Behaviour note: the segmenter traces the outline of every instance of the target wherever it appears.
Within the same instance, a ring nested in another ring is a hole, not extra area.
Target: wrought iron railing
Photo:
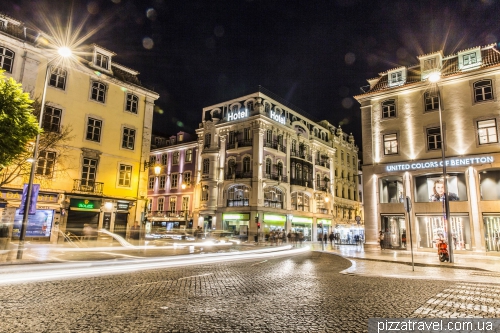
[[[237,171],[233,173],[229,173],[225,174],[225,180],[237,179],[250,178],[252,177],[252,171],[245,172],[239,171]]]
[[[73,191],[92,193],[98,194],[102,194],[103,192],[104,183],[100,182],[96,182],[92,180],[82,179],[74,179],[73,187]]]

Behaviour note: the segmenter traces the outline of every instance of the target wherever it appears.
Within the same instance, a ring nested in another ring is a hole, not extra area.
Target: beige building
[[[202,121],[198,130],[198,148],[194,208],[194,222],[205,229],[217,229],[230,230],[241,237],[254,236],[258,233],[263,237],[274,230],[280,230],[302,232],[306,240],[316,240],[318,234],[334,231],[341,233],[346,241],[363,232],[361,224],[357,224],[355,217],[361,215],[356,180],[358,159],[353,137],[325,121],[313,122],[300,110],[261,88],[257,92],[203,108]]]
[[[384,245],[391,248],[409,249],[409,230],[411,221],[414,248],[420,251],[436,251],[436,239],[443,236],[446,240],[449,231],[443,218],[444,210],[439,179],[443,180],[441,146],[444,142],[447,171],[447,183],[451,217],[451,232],[455,253],[498,253],[500,230],[500,145],[498,137],[500,116],[500,53],[494,44],[482,47],[475,47],[445,56],[442,51],[419,56],[417,65],[393,68],[368,81],[370,85],[366,92],[355,97],[361,105],[362,118],[364,197],[366,237],[367,246],[377,246],[379,230],[385,232]],[[407,197],[411,198],[412,210],[406,217],[402,199]],[[440,72],[440,80],[435,84],[430,82],[429,75]],[[439,105],[441,105],[444,141],[440,133]]]
[[[138,72],[115,62],[116,53],[94,44],[85,47],[85,56],[77,58],[73,55],[73,61],[62,64],[51,59],[55,56],[44,41],[51,39],[24,27],[23,23],[6,16],[0,16],[0,64],[8,76],[23,84],[23,89],[41,101],[46,70],[50,66],[43,124],[44,132],[59,132],[70,129],[70,137],[54,146],[40,152],[37,163],[35,184],[40,184],[36,215],[30,215],[27,232],[27,239],[46,241],[56,241],[62,230],[81,236],[84,224],[88,224],[95,230],[103,228],[125,237],[133,221],[141,221],[147,196],[147,174],[141,161],[149,160],[151,130],[154,102],[158,98],[158,94],[143,87],[138,78]],[[0,189],[3,202],[2,225],[8,227],[13,238],[19,237],[21,216],[18,212],[23,184],[28,182],[27,177],[18,177]]]

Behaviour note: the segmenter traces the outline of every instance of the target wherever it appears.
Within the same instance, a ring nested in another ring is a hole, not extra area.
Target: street
[[[307,252],[294,256],[221,263],[139,271],[122,274],[0,286],[2,332],[342,332],[365,332],[368,318],[440,317],[449,314],[482,317],[500,317],[499,297],[500,285],[452,281],[394,278],[345,274],[339,273],[351,267],[351,262],[339,256],[320,252]]]

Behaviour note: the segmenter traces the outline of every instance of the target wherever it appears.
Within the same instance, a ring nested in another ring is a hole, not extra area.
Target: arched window
[[[249,206],[249,201],[250,189],[248,186],[244,185],[234,185],[227,190],[227,207],[245,206]]]
[[[284,196],[282,190],[277,187],[271,186],[269,186],[264,189],[264,206],[267,207],[283,209],[283,200]]]
[[[265,103],[265,112],[268,113],[270,112],[270,104],[269,103]]]
[[[295,178],[301,180],[302,178],[302,165],[300,164],[296,164],[295,173]]]
[[[278,162],[276,167],[277,171],[277,175],[280,176],[284,175],[283,174],[283,164],[280,160],[280,162]]]
[[[228,175],[231,176],[236,174],[236,163],[234,159],[229,159],[228,162]]]
[[[309,181],[310,177],[309,170],[309,166],[305,165],[304,164],[303,171],[303,177],[304,181]]]
[[[202,172],[203,174],[207,174],[209,173],[210,161],[209,159],[204,159],[203,161],[203,165]]]
[[[237,112],[239,109],[239,105],[233,105],[232,107],[232,111],[235,112]]]
[[[309,205],[309,201],[310,203],[309,197],[306,193],[302,192],[293,192],[291,196],[291,201],[292,209],[295,210],[304,211],[309,212],[310,207]]]
[[[248,156],[243,158],[243,172],[245,173],[249,173],[251,172],[250,161],[250,156],[249,158]]]
[[[205,148],[210,147],[211,141],[211,134],[209,133],[205,135],[205,140],[204,144]]]
[[[271,159],[267,158],[266,161],[265,167],[265,171],[266,175],[270,175],[271,173],[272,164]]]

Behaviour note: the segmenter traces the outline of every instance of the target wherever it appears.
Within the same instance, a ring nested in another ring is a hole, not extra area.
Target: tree
[[[17,157],[27,150],[27,146],[29,141],[33,140],[40,131],[37,120],[33,112],[32,105],[33,101],[30,98],[28,93],[23,92],[22,85],[18,83],[12,78],[7,78],[2,70],[0,73],[0,171],[11,163]]]
[[[61,126],[59,130],[53,131],[43,131],[40,135],[38,150],[38,156],[45,156],[49,152],[55,155],[55,161],[52,166],[48,167],[46,163],[37,161],[37,169],[35,175],[35,182],[43,184],[49,182],[60,174],[63,174],[67,169],[64,162],[67,156],[67,147],[64,143],[72,138],[71,134],[72,130],[70,126]],[[18,179],[22,177],[26,182],[31,171],[31,164],[27,161],[33,157],[32,145],[27,145],[23,151],[15,156],[7,166],[0,170],[0,187],[4,186]],[[41,108],[41,104],[38,99],[35,99],[32,104],[33,117],[38,118]],[[39,168],[43,164],[43,169]]]

